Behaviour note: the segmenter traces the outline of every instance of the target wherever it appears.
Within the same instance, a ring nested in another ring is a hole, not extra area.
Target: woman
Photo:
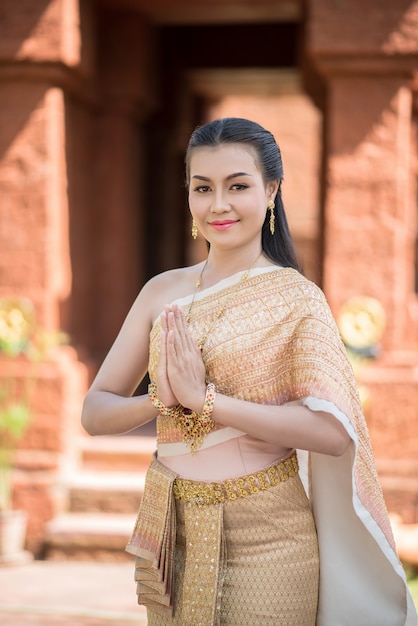
[[[195,266],[168,271],[151,279],[142,289],[85,399],[82,424],[91,435],[127,432],[157,416],[157,454],[150,466],[137,522],[127,550],[135,554],[138,601],[147,606],[149,625],[185,625],[356,626],[415,625],[414,611],[394,545],[352,373],[336,327],[322,292],[299,273],[281,198],[282,166],[280,152],[272,135],[256,123],[229,117],[198,128],[192,135],[185,160],[193,236],[199,231],[209,243],[208,259]],[[148,369],[151,382],[146,396],[130,397]]]

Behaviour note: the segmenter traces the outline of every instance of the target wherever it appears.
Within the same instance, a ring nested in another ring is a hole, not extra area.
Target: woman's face
[[[240,143],[232,143],[213,147],[195,148],[190,157],[189,172],[189,207],[199,231],[212,245],[226,248],[243,246],[254,243],[260,244],[262,227],[266,214],[268,201],[275,198],[279,182],[265,184],[256,160],[256,155],[252,148]]]

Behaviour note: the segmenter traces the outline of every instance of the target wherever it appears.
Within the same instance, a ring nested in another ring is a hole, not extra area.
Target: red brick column
[[[67,191],[67,141],[66,93],[84,91],[91,69],[89,29],[91,15],[79,13],[79,3],[74,0],[33,0],[17,4],[11,0],[2,1],[0,27],[0,199],[0,296],[28,296],[35,304],[38,322],[52,332],[63,328],[62,310],[72,291],[72,261],[70,253],[70,209]],[[58,349],[54,357],[35,371],[30,367],[30,375],[37,378],[31,425],[19,452],[16,478],[15,505],[27,509],[29,517],[28,547],[37,553],[41,544],[43,523],[55,513],[60,504],[57,487],[75,459],[81,405],[87,382],[86,371],[71,348]],[[15,364],[15,377],[27,376],[27,365],[23,359]],[[10,376],[9,365],[2,360],[0,364],[0,379]],[[87,35],[82,54],[80,24]]]
[[[69,256],[68,225],[69,218],[66,192],[64,94],[60,88],[51,87],[41,82],[36,83],[20,81],[1,84],[0,118],[6,131],[0,138],[0,207],[3,227],[0,231],[0,290],[3,295],[20,294],[31,297],[36,305],[39,321],[51,329],[60,328],[59,303],[68,296],[71,288],[71,265]]]
[[[335,313],[349,296],[362,294],[374,296],[382,301],[388,317],[388,327],[383,341],[386,350],[397,351],[416,347],[418,338],[412,317],[416,302],[414,290],[414,266],[416,219],[416,143],[412,112],[412,79],[418,67],[418,2],[382,0],[370,0],[366,17],[362,0],[344,3],[333,0],[311,0],[307,30],[307,57],[325,82],[324,205],[324,286]]]
[[[329,77],[328,85],[327,136],[326,150],[327,160],[326,179],[324,269],[323,283],[335,311],[339,310],[346,299],[352,296],[365,295],[376,297],[383,304],[387,317],[387,328],[382,342],[386,350],[397,351],[410,348],[412,322],[408,305],[414,298],[415,204],[414,191],[415,155],[413,151],[412,95],[405,78],[387,75],[369,76],[337,76]]]

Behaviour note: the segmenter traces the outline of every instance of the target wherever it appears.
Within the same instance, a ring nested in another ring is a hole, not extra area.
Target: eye
[[[243,183],[236,183],[230,188],[233,190],[239,191],[244,190],[248,188],[248,185],[247,185]]]
[[[210,190],[209,186],[207,185],[201,185],[194,188],[194,191],[198,193],[204,193]]]

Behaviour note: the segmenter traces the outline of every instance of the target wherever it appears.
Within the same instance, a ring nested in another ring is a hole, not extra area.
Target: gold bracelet
[[[148,394],[151,402],[156,409],[160,412],[162,416],[167,417],[173,418],[178,414],[180,409],[182,410],[181,404],[174,407],[168,407],[161,402],[157,397],[156,393],[157,391],[157,387],[156,383],[152,382],[148,386]]]
[[[213,410],[215,400],[216,392],[216,387],[214,383],[208,383],[206,390],[206,393],[202,411],[200,416],[205,420],[210,420]]]

